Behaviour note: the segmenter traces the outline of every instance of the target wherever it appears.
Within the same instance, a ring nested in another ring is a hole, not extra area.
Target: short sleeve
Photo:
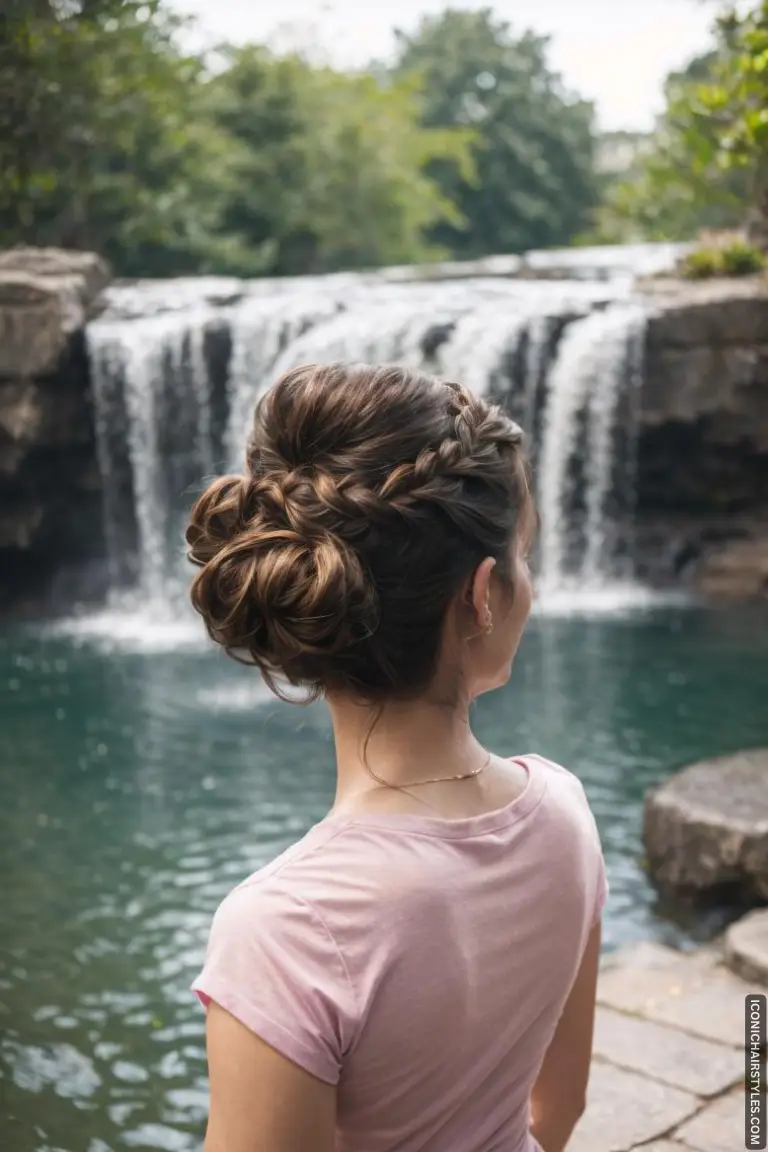
[[[285,1057],[327,1083],[338,1084],[343,1054],[352,1043],[356,1014],[352,989],[340,951],[321,917],[309,904],[272,882],[245,885],[227,896],[214,919],[203,969],[192,988],[206,1008],[212,1000]]]
[[[576,775],[557,763],[536,754],[532,754],[524,758],[536,760],[570,787],[570,795],[576,802],[576,810],[581,814],[580,819],[581,827],[586,831],[585,852],[586,894],[586,915],[591,911],[590,927],[594,927],[602,918],[609,894],[609,887],[605,862],[598,827],[582,782]],[[594,904],[590,903],[594,890]]]
[[[598,847],[598,874],[596,896],[595,904],[592,923],[593,927],[601,921],[608,898],[609,894],[609,886],[605,862],[602,852]]]

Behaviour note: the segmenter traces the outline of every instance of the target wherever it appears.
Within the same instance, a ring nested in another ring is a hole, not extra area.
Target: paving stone
[[[722,971],[709,980],[689,989],[684,995],[673,997],[661,1004],[652,1014],[652,1018],[690,1033],[741,1049],[743,1047],[745,998],[750,990],[749,986],[728,972]]]
[[[700,1102],[692,1094],[595,1060],[591,1073],[587,1111],[568,1146],[568,1152],[626,1152],[666,1133],[695,1113]]]
[[[637,1148],[637,1152],[689,1152],[691,1151],[675,1141],[663,1140],[661,1141],[655,1141],[650,1144],[645,1144]]]
[[[707,1106],[694,1117],[682,1125],[674,1134],[675,1140],[682,1144],[684,1150],[693,1149],[697,1152],[733,1152],[744,1147],[744,1121],[745,1113],[743,1088],[739,1088]]]
[[[713,964],[712,959],[672,953],[646,965],[620,964],[602,971],[598,985],[598,1002],[605,1006],[661,1023],[665,1023],[704,1038],[736,1047],[743,1045],[744,998],[751,988],[732,973]]]
[[[677,1029],[620,1013],[602,1006],[596,1015],[594,1055],[619,1067],[634,1071],[705,1097],[718,1095],[743,1077],[743,1060],[731,1047],[691,1036]]]
[[[712,967],[718,962],[717,951],[711,947],[703,946],[692,951],[682,952],[654,941],[638,941],[605,956],[603,963],[606,970],[617,968],[666,969],[689,970],[693,967],[700,968]]]
[[[725,958],[729,966],[743,978],[753,984],[768,985],[768,909],[760,909],[745,916],[730,927],[725,935]]]

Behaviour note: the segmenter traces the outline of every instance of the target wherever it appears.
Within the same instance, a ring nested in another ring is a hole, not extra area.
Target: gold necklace
[[[476,778],[485,770],[491,762],[493,754],[489,753],[487,759],[477,768],[470,772],[400,784],[393,784],[380,777],[369,765],[365,765],[367,773],[383,788],[396,789],[404,789],[432,784],[457,781]]]

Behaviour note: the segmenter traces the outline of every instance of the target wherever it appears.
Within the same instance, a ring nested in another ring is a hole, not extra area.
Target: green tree
[[[647,141],[640,146],[629,170],[608,181],[590,240],[613,243],[652,240],[684,240],[694,237],[700,230],[736,227],[743,218],[746,182],[742,173],[725,174],[715,167],[719,144],[717,131],[711,119],[696,112],[691,91],[709,80],[724,46],[715,49],[694,58],[684,70],[670,74],[665,85],[666,109]]]
[[[490,10],[472,11],[448,10],[437,16],[425,18],[413,36],[398,32],[397,74],[420,74],[424,80],[423,123],[430,127],[466,126],[474,130],[475,179],[441,164],[431,169],[445,197],[457,205],[465,223],[446,222],[433,229],[434,240],[460,258],[473,258],[496,252],[517,252],[532,248],[566,244],[587,225],[597,201],[598,187],[594,161],[593,106],[569,95],[547,65],[547,40],[528,32],[516,38],[507,24],[496,19]]]
[[[605,203],[598,215],[597,233],[601,239],[687,239],[706,229],[740,228],[751,217],[754,228],[764,231],[768,213],[768,0],[764,0],[747,13],[728,9],[715,23],[715,44],[710,52],[695,58],[684,71],[671,74],[666,83],[666,109],[652,137],[630,172],[607,190]]]
[[[438,159],[469,174],[467,130],[423,128],[418,119],[420,93],[412,80],[314,67],[298,56],[276,57],[261,47],[221,50],[219,71],[211,76],[202,61],[178,48],[180,21],[157,0],[12,0],[15,7],[0,23],[0,244],[23,242],[95,249],[106,255],[118,274],[130,276],[214,272],[248,275],[323,271],[429,258],[438,253],[425,234],[439,220],[461,221],[458,213],[426,171]]]
[[[768,246],[768,0],[761,0],[746,11],[730,6],[719,20],[720,35],[729,48],[717,59],[711,80],[696,87],[694,113],[698,121],[707,116],[714,125],[718,135],[717,165],[722,172],[744,174],[749,181],[750,195],[749,223],[755,237]],[[698,145],[698,135],[692,131],[692,150]]]
[[[217,235],[220,196],[227,182],[229,151],[201,111],[202,62],[179,51],[174,43],[179,21],[166,15],[157,0],[86,0],[78,5],[35,1],[7,17],[3,26],[0,95],[0,243],[45,243],[100,250],[123,275],[147,275],[196,270],[238,246],[235,239]]]
[[[471,175],[468,130],[425,128],[418,123],[420,89],[411,79],[342,72],[326,67],[313,67],[297,54],[277,58],[261,47],[252,46],[229,52],[229,67],[210,82],[209,105],[217,124],[240,145],[235,176],[222,218],[225,229],[244,237],[249,246],[262,252],[272,274],[316,272],[428,259],[441,253],[424,238],[428,229],[442,219],[459,224],[459,213],[428,174],[428,167],[439,160],[449,169]]]

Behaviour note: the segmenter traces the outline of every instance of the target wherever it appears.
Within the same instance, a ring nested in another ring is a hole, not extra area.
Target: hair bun
[[[210,637],[237,658],[258,665],[272,687],[276,672],[294,684],[307,684],[321,678],[329,656],[342,663],[346,654],[372,634],[379,620],[376,592],[356,552],[334,533],[319,527],[317,511],[291,504],[288,509],[282,480],[273,474],[264,478],[225,477],[215,481],[195,504],[187,532],[190,560],[200,567],[191,591],[192,604],[203,618]],[[301,528],[302,510],[305,514],[306,529]]]
[[[232,538],[245,526],[245,510],[248,482],[243,476],[226,476],[214,480],[193,506],[186,534],[186,540],[189,547],[188,558],[200,568],[215,558],[219,551],[231,542]]]

